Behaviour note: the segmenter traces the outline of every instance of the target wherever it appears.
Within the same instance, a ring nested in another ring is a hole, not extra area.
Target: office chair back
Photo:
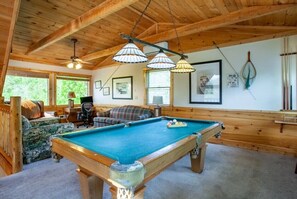
[[[92,124],[93,105],[93,103],[91,102],[85,102],[81,104],[81,113],[79,113],[78,118],[81,121],[83,121],[83,124],[79,125],[76,126],[78,127],[82,125],[83,125],[87,127],[91,124]]]

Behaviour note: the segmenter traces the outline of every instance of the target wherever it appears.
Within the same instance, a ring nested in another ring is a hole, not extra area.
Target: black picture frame
[[[110,87],[104,87],[103,90],[103,96],[107,96],[110,95]]]
[[[99,81],[95,81],[95,87],[96,89],[100,89],[102,87],[102,83],[101,80],[97,80]]]
[[[112,78],[112,99],[119,99],[132,100],[133,98],[133,77],[131,76],[126,76],[124,77],[120,77]]]
[[[189,104],[222,104],[222,60],[214,60],[212,61],[194,63],[190,64],[197,70],[194,72],[189,74]]]

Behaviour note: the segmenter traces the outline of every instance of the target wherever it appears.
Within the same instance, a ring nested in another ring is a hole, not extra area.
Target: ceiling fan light
[[[196,70],[193,66],[186,61],[184,57],[180,57],[182,58],[177,62],[176,67],[170,70],[171,72],[176,73],[188,73],[195,72]]]
[[[154,69],[171,69],[175,67],[175,63],[170,59],[168,57],[162,50],[147,64],[148,69],[149,68]]]
[[[71,62],[67,64],[68,69],[69,68],[73,68],[74,66],[73,62]]]
[[[144,53],[131,41],[127,44],[119,51],[113,56],[113,60],[118,62],[125,63],[142,63],[147,61],[148,59]]]
[[[78,62],[75,64],[75,69],[81,69],[82,68],[82,64]]]

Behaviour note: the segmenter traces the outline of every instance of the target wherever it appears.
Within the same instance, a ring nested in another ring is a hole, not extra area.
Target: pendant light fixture
[[[147,67],[153,69],[170,69],[175,67],[175,63],[170,59],[168,57],[163,51],[164,50],[160,50],[158,54],[147,64]]]
[[[171,72],[176,73],[188,73],[195,72],[196,69],[195,68],[194,69],[192,65],[188,63],[184,57],[182,56],[178,62],[177,61],[176,67],[170,70]]]
[[[169,0],[167,0],[167,3],[170,15],[171,15],[172,20],[178,43],[178,48],[182,51],[182,55],[180,59],[177,63],[175,68],[171,69],[170,71],[174,73],[188,73],[195,72],[196,70],[193,66],[186,61],[186,57],[183,52],[181,46],[180,41],[177,30],[176,31],[176,26],[172,12],[169,4]]]
[[[148,60],[145,54],[135,45],[131,39],[129,39],[129,42],[119,51],[114,55],[113,60],[118,62],[125,63],[142,63],[147,61]],[[139,18],[132,29],[132,30],[130,34],[132,37],[134,33],[134,31],[136,27],[140,21],[151,2],[151,0],[149,0],[148,3],[145,8],[141,14]]]
[[[138,19],[133,28],[130,35],[121,34],[122,38],[127,39],[128,43],[119,51],[113,56],[113,60],[118,62],[125,63],[142,63],[148,60],[145,54],[136,46],[134,42],[135,42],[150,46],[160,49],[159,53],[147,64],[147,67],[151,69],[169,69],[173,72],[178,73],[183,73],[194,72],[195,70],[185,59],[188,57],[182,53],[179,53],[150,43],[137,38],[133,37],[134,31],[144,14],[150,4],[152,0],[149,0],[145,8]],[[164,53],[165,51],[174,54],[178,55],[181,57],[180,61],[176,64]],[[167,0],[168,8],[173,21],[174,27],[178,41],[178,45],[181,50],[180,41],[176,30],[176,26],[173,17],[169,4],[168,0]]]
[[[148,60],[145,54],[135,45],[131,39],[130,39],[128,43],[128,44],[125,45],[119,52],[114,55],[113,60],[118,62],[125,63],[142,63],[147,61]]]

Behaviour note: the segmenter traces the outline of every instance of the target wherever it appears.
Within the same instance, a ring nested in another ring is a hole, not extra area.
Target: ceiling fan
[[[74,51],[73,56],[70,57],[70,61],[67,62],[67,67],[69,68],[73,68],[78,69],[82,68],[82,63],[88,64],[92,64],[90,62],[86,62],[80,59],[75,55],[76,49],[76,47],[77,39],[73,38],[71,40],[73,43]]]

